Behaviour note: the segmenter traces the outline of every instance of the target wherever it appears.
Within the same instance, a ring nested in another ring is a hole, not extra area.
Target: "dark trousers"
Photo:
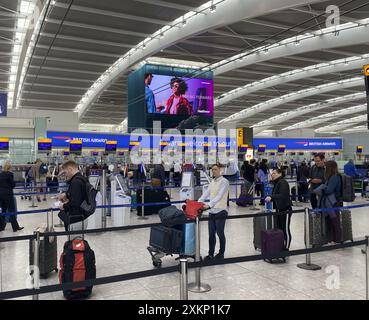
[[[313,209],[317,209],[318,207],[318,201],[316,195],[317,194],[311,193],[310,196],[310,200],[312,208]]]
[[[286,214],[276,215],[275,218],[276,228],[282,230],[284,234],[285,243],[285,247],[289,250],[292,238],[290,228],[290,224],[292,213],[292,208],[290,208],[282,211],[276,211],[279,213],[284,213]]]
[[[342,233],[340,219],[340,213],[338,212],[334,214],[329,214],[328,219],[332,234],[332,240],[336,243],[340,243],[342,240]]]
[[[299,183],[298,188],[298,200],[301,202],[306,201],[306,200],[308,196],[308,184],[306,183]]]
[[[208,221],[209,237],[209,256],[214,256],[216,241],[216,234],[217,234],[219,238],[220,246],[219,254],[224,255],[226,244],[226,240],[224,232],[225,224],[226,220],[225,219],[221,219],[217,220],[214,218],[225,218],[228,216],[228,212],[224,210],[216,214],[209,214],[209,216],[210,220]]]
[[[15,201],[13,200],[13,196],[6,198],[0,197],[0,207],[2,208],[2,212],[4,213],[6,212],[10,212],[10,208],[12,207],[11,201]],[[17,219],[15,215],[13,215],[9,217],[10,222],[12,226],[13,231],[15,231],[19,229],[19,225],[17,221]],[[6,223],[4,217],[1,217],[2,221],[1,220],[0,226],[2,225],[5,227],[1,229],[0,230],[0,231],[5,229]]]

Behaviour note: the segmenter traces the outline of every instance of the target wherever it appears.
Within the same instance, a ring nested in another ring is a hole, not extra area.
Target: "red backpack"
[[[192,200],[186,200],[186,205],[185,210],[186,216],[188,219],[195,220],[197,216],[201,213],[204,206],[204,203]]]

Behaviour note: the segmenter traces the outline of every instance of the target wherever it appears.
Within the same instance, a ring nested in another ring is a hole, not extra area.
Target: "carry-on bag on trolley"
[[[159,212],[158,212],[160,219],[164,226],[168,227],[172,227],[176,225],[180,225],[186,222],[186,217],[183,211],[178,209],[176,206],[170,206],[159,210]]]
[[[57,237],[42,237],[40,241],[39,254],[39,266],[40,278],[45,279],[48,277],[49,273],[54,272],[52,271],[58,272],[57,263]],[[53,215],[52,211],[47,212],[47,226],[41,226],[36,229],[42,233],[54,232],[53,223]],[[35,245],[34,241],[30,241],[29,248],[29,259],[30,265],[34,265],[34,245]],[[49,218],[49,214],[51,214],[51,220]],[[49,222],[51,221],[51,225]]]
[[[95,254],[82,234],[82,237],[73,238],[72,241],[70,235],[67,242],[65,242],[63,252],[60,258],[60,264],[59,281],[61,284],[65,283],[78,282],[96,279],[96,265]],[[68,290],[63,290],[64,297],[69,300],[87,298],[91,295],[93,286],[84,287]],[[84,228],[84,224],[82,220],[82,231]],[[71,229],[71,225],[69,225],[69,229]]]
[[[186,205],[185,205],[182,207],[185,212],[187,218],[191,220],[195,220],[197,216],[201,214],[203,211],[204,203],[192,200],[186,200]]]

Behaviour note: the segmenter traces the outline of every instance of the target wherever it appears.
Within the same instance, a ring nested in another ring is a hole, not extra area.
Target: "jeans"
[[[208,221],[209,237],[209,256],[214,256],[215,247],[216,243],[216,234],[217,234],[219,238],[220,246],[219,254],[224,255],[226,243],[226,240],[224,232],[225,224],[226,220],[225,219],[221,219],[217,220],[214,218],[226,218],[228,215],[228,211],[224,210],[216,214],[209,214],[209,216],[210,220]]]

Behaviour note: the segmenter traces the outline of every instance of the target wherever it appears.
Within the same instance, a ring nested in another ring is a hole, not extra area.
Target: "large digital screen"
[[[147,74],[145,80],[146,109],[148,113],[153,114],[179,115],[186,116],[199,115],[212,117],[214,113],[214,85],[213,80],[198,78],[175,77],[165,75]]]

